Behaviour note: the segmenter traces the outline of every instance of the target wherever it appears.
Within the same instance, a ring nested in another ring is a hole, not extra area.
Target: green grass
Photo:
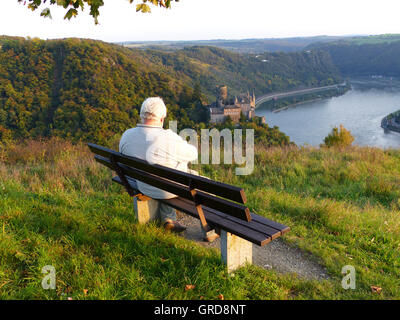
[[[256,151],[256,168],[252,175],[247,177],[234,176],[232,168],[222,171],[218,168],[203,167],[203,173],[216,179],[243,186],[249,200],[248,206],[255,212],[290,226],[291,230],[284,238],[289,243],[313,254],[328,270],[334,282],[341,282],[341,268],[346,265],[352,265],[356,268],[357,282],[357,289],[346,292],[336,287],[328,294],[330,298],[376,298],[371,292],[371,286],[383,287],[382,295],[378,298],[400,298],[400,200],[400,150],[385,151],[374,148],[321,149],[317,148],[283,148],[267,149],[260,147]]]
[[[233,168],[222,166],[206,166],[198,167],[202,173],[218,180],[240,185],[245,188],[249,207],[257,213],[291,226],[291,230],[284,238],[286,242],[312,254],[317,261],[326,266],[331,278],[323,281],[310,281],[253,266],[242,267],[232,275],[228,275],[216,250],[208,249],[174,234],[166,233],[157,224],[139,225],[135,223],[131,200],[120,186],[110,183],[111,172],[95,163],[84,145],[72,146],[65,142],[54,140],[47,143],[29,141],[26,146],[17,145],[0,154],[2,161],[0,165],[0,299],[153,299],[217,299],[221,293],[225,299],[400,299],[400,220],[399,211],[400,151],[385,151],[369,148],[351,148],[344,150],[304,148],[266,149],[258,146],[255,172],[249,176],[235,176]],[[344,290],[341,286],[341,270],[344,265],[353,265],[356,270],[356,290]],[[52,265],[56,268],[57,290],[44,290],[41,286],[43,275],[40,270],[46,265]],[[381,294],[372,293],[371,285],[382,287]],[[184,290],[187,284],[195,285],[194,290]]]

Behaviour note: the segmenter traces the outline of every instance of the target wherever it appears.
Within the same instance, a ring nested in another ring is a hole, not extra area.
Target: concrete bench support
[[[135,216],[138,222],[138,223],[143,224],[160,219],[159,215],[158,214],[158,202],[151,199],[149,200],[141,200],[136,197],[134,197],[134,206]]]
[[[225,231],[221,229],[221,257],[223,262],[227,265],[228,273],[233,271],[247,263],[252,263],[252,243],[235,235]]]
[[[252,243],[240,237],[225,231],[226,230],[221,230],[221,236],[220,234],[221,242],[220,241],[221,249],[221,259],[227,266],[228,273],[232,272],[247,263],[252,263]],[[158,212],[158,207],[157,202],[152,199],[146,200],[141,200],[134,196],[134,206],[135,216],[139,224],[143,224],[160,219]],[[209,236],[215,233],[215,230],[212,230],[207,233],[202,230],[204,237]]]

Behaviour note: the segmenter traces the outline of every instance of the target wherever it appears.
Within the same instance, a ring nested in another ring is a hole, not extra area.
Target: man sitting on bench
[[[167,110],[165,105],[162,99],[158,97],[152,97],[145,100],[141,107],[140,114],[141,122],[137,127],[126,130],[122,135],[119,146],[119,151],[123,154],[143,159],[152,164],[157,164],[176,169],[181,171],[188,172],[188,162],[192,161],[198,158],[197,148],[189,144],[172,130],[164,130],[163,125]],[[155,199],[168,199],[176,197],[176,195],[162,190],[141,182],[137,180],[138,189],[145,195],[152,199],[148,200],[154,202],[154,206],[157,206],[157,210],[165,229],[178,233],[187,229],[176,221],[176,213],[175,209],[164,204]]]

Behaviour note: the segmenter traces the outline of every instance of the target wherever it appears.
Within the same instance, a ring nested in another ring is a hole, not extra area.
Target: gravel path
[[[273,269],[281,273],[294,273],[303,278],[308,279],[315,279],[320,280],[329,278],[326,269],[315,261],[311,256],[297,248],[288,245],[279,238],[274,240],[270,243],[262,247],[253,244],[253,263],[266,269]],[[188,215],[177,212],[177,220],[188,228],[182,235],[186,238],[195,241],[206,247],[220,248],[220,240],[218,239],[211,243],[205,242],[202,239],[202,234],[199,220]]]

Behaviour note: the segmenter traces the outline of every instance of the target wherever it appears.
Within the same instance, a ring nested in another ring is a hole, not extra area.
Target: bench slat
[[[155,175],[189,186],[190,181],[193,188],[225,198],[234,201],[244,204],[246,200],[245,192],[242,188],[219,182],[208,179],[204,177],[198,176],[156,164],[150,164],[146,161],[141,159],[124,155],[120,153],[92,143],[87,143],[92,152],[108,159],[113,155],[117,162],[127,165],[146,172],[151,172]]]
[[[225,230],[260,246],[264,245],[276,238],[289,231],[288,227],[259,216],[252,214],[253,218],[255,216],[259,217],[258,221],[245,222],[241,220],[225,214],[214,209],[205,207],[203,209],[206,219],[210,224]],[[161,199],[160,201],[176,209],[184,212],[196,218],[199,218],[193,202],[187,199],[177,197],[179,198],[167,199]],[[137,185],[135,179],[128,178],[128,181],[133,189],[137,189]],[[117,183],[122,184],[119,177],[114,177],[112,180]],[[275,230],[274,226],[279,228]],[[267,224],[271,221],[271,225]]]
[[[284,225],[277,222],[271,220],[262,216],[256,215],[258,214],[251,213],[252,221],[259,223],[263,225],[267,225],[277,230],[281,230],[279,231],[283,234],[282,235],[290,231],[290,227]]]
[[[270,242],[272,238],[264,233],[251,230],[247,227],[240,224],[234,223],[226,219],[222,216],[208,210],[208,208],[204,206],[203,210],[206,220],[212,225],[220,228],[258,245],[262,246]],[[180,198],[172,198],[174,199],[162,200],[162,202],[199,219],[197,212],[193,204],[190,204]]]
[[[123,172],[126,176],[131,177],[140,181],[151,185],[160,189],[165,190],[179,196],[189,200],[193,199],[192,195],[188,187],[176,183],[153,175],[118,163]],[[249,209],[245,206],[222,199],[200,191],[197,191],[195,198],[196,202],[205,206],[210,207],[219,211],[228,210],[231,215],[245,221],[251,221],[251,215]],[[113,170],[114,170],[113,166],[109,160],[103,157],[96,155],[95,160]]]
[[[251,221],[251,223],[245,222],[241,220],[235,218],[231,216],[227,215],[222,212],[218,212],[219,215],[224,218],[237,224],[239,224],[253,231],[260,232],[268,236],[273,240],[277,238],[282,235],[282,233],[281,229],[277,229],[268,224],[260,223],[255,221]],[[217,213],[217,211],[211,208],[207,208],[211,212]]]

